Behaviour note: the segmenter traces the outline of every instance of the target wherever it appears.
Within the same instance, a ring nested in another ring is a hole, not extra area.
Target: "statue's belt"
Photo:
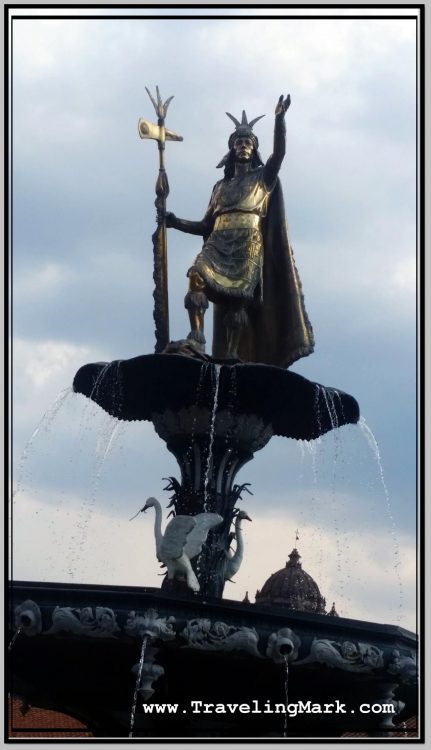
[[[241,212],[232,212],[219,215],[215,220],[213,229],[217,230],[247,228],[260,228],[260,218],[257,214]]]

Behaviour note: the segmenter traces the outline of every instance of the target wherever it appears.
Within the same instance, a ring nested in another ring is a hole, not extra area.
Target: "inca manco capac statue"
[[[210,300],[214,305],[213,357],[264,363],[287,367],[296,360],[311,353],[314,347],[313,332],[305,310],[301,286],[288,237],[281,186],[278,175],[286,150],[285,114],[290,105],[290,95],[280,97],[276,106],[273,152],[264,165],[258,150],[258,140],[252,128],[263,115],[248,121],[244,110],[241,121],[226,113],[236,126],[228,141],[229,150],[217,166],[224,167],[224,178],[214,186],[206,214],[200,222],[180,219],[170,212],[166,214],[166,226],[203,237],[204,245],[188,272],[189,288],[185,301],[191,327],[187,340],[199,350],[205,352],[204,317]]]

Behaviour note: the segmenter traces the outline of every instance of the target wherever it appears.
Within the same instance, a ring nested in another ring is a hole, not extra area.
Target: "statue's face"
[[[239,137],[235,139],[234,146],[235,157],[236,161],[243,162],[247,162],[251,160],[254,148],[252,139],[247,137]]]

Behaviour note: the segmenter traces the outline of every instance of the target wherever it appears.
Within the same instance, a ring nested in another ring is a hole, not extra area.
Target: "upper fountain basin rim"
[[[357,423],[360,415],[358,403],[352,396],[337,389],[322,386],[298,374],[276,366],[254,363],[217,365],[181,355],[171,354],[149,354],[125,360],[116,360],[110,363],[94,363],[85,365],[78,370],[73,381],[73,390],[90,398],[110,414],[119,419],[129,421],[143,420],[152,421],[152,415],[166,410],[177,411],[192,406],[213,411],[217,379],[218,383],[216,410],[227,410],[235,414],[253,414],[272,426],[274,434],[304,440],[312,440],[336,427]]]

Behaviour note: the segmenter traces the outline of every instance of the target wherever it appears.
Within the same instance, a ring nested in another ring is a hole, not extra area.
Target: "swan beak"
[[[145,512],[146,508],[145,506],[144,508],[143,508],[137,512],[134,516],[129,519],[129,521],[131,521],[135,519],[139,514],[139,513],[144,512]]]
[[[244,515],[244,519],[250,521],[251,523],[252,519],[247,515]]]

